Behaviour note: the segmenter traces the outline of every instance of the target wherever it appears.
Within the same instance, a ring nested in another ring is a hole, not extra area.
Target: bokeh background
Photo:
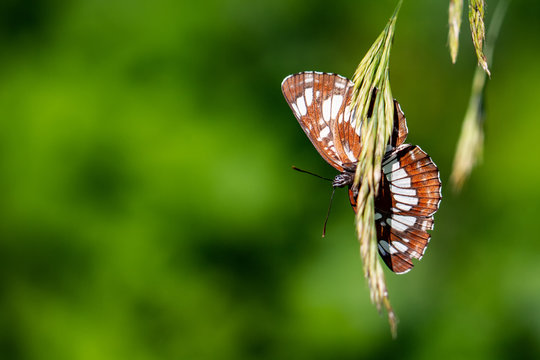
[[[396,1],[299,0],[115,1],[3,0],[0,7],[0,359],[354,359],[375,358],[418,359],[496,359],[540,357],[540,237],[537,229],[540,203],[538,133],[540,3],[513,0],[500,34],[487,92],[486,148],[484,160],[460,195],[452,194],[447,182],[476,63],[465,16],[458,64],[451,65],[447,47],[447,1],[404,1],[399,17],[391,60],[391,85],[407,116],[411,143],[421,145],[440,167],[444,194],[429,250],[413,271],[402,277],[386,272],[391,299],[400,320],[398,338],[392,341],[386,318],[370,304],[346,191],[337,192],[325,239],[320,237],[331,189],[324,181],[292,171],[291,164],[331,177],[336,172],[321,159],[301,130],[281,94],[280,84],[285,75],[305,70],[336,72],[349,77],[392,13]],[[487,1],[488,21],[497,1]]]

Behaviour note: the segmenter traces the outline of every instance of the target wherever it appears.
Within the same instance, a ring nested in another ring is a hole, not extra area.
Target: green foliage
[[[532,45],[540,32],[536,18],[540,5],[513,1],[497,44],[497,59],[485,104],[490,122],[486,132],[484,161],[458,198],[445,189],[475,59],[472,47],[451,67],[445,46],[447,3],[433,1],[405,2],[400,12],[399,27],[392,49],[392,92],[407,114],[410,141],[428,152],[441,169],[444,195],[431,242],[423,260],[408,275],[385,274],[399,320],[399,337],[393,342],[385,322],[370,305],[355,237],[354,216],[344,192],[337,192],[325,239],[320,235],[331,190],[329,184],[290,170],[291,164],[329,176],[333,174],[303,134],[279,91],[284,76],[302,70],[334,71],[348,77],[385,22],[395,2],[266,1],[147,2],[95,1],[66,2],[39,0],[3,3],[0,37],[0,359],[351,359],[374,358],[425,359],[507,359],[540,357],[540,268],[535,220],[540,214],[540,168],[534,156],[540,125],[537,113],[540,50]]]

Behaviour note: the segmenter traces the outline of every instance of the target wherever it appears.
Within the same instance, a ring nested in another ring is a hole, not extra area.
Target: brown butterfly
[[[438,169],[429,156],[417,146],[404,144],[408,131],[404,114],[398,103],[394,100],[394,128],[383,160],[381,181],[378,194],[375,200],[375,219],[379,252],[384,261],[391,270],[399,274],[407,272],[413,267],[412,258],[421,259],[431,238],[427,230],[433,230],[433,215],[438,209],[441,198],[441,183]],[[314,72],[303,72],[286,77],[282,84],[282,90],[286,100],[293,111],[300,125],[321,156],[332,166],[340,172],[333,181],[333,187],[348,187],[351,205],[356,212],[357,190],[352,186],[362,143],[359,124],[356,124],[355,108],[351,108],[351,97],[354,85],[352,81],[337,74]]]

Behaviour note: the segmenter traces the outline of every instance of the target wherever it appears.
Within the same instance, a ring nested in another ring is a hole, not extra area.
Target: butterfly
[[[433,229],[433,215],[438,210],[441,198],[441,183],[438,168],[429,156],[417,145],[404,144],[408,133],[405,116],[398,102],[394,100],[394,125],[387,149],[382,161],[382,174],[378,193],[375,199],[375,222],[379,253],[386,265],[394,272],[400,274],[410,271],[413,267],[412,259],[422,259],[430,239],[429,230]],[[358,189],[352,187],[358,160],[362,147],[362,138],[355,114],[357,109],[350,106],[354,83],[345,77],[335,74],[310,71],[294,74],[285,78],[282,83],[282,92],[302,128],[323,159],[340,172],[333,181],[333,187],[348,187],[350,203],[356,213]],[[372,116],[369,109],[368,118]]]

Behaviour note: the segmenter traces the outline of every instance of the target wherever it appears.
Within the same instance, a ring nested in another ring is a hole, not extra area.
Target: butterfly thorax
[[[352,185],[353,184],[355,175],[354,172],[344,171],[336,176],[332,183],[333,187],[344,187],[348,185]]]

